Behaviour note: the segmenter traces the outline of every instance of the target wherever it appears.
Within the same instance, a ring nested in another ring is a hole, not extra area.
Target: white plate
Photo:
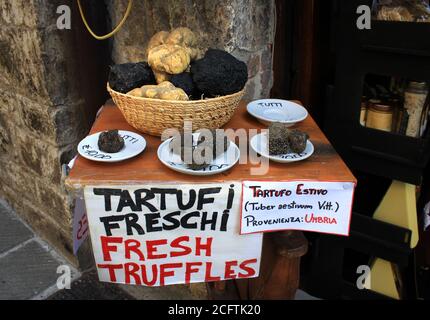
[[[87,137],[80,142],[78,146],[78,151],[81,156],[87,159],[100,162],[117,162],[129,159],[134,157],[138,155],[145,150],[146,146],[146,140],[140,135],[133,132],[119,130],[120,137],[123,137],[125,144],[123,149],[117,153],[107,153],[100,150],[98,146],[98,140],[101,132],[92,135]]]
[[[171,138],[162,143],[159,147],[157,153],[159,160],[166,166],[175,171],[190,175],[199,176],[205,176],[218,174],[226,171],[233,167],[239,160],[240,156],[240,151],[236,144],[230,141],[229,147],[226,152],[216,158],[212,162],[208,167],[198,170],[193,170],[187,167],[187,165],[181,159],[180,155],[176,154],[172,151],[170,147],[170,143],[173,138]],[[195,133],[193,136],[193,145],[195,145],[199,134]]]
[[[291,126],[306,119],[308,115],[307,110],[302,106],[293,102],[284,100],[276,99],[264,99],[258,100],[252,102],[247,105],[247,110],[251,115],[255,117],[264,124],[269,125],[273,122],[278,122],[286,124]]]
[[[276,162],[284,163],[288,163],[300,161],[304,160],[310,157],[314,152],[314,146],[308,139],[306,148],[304,152],[297,154],[298,153],[293,153],[282,155],[269,155],[269,147],[267,133],[263,133],[254,136],[251,140],[250,143],[251,148],[257,153],[264,157]]]

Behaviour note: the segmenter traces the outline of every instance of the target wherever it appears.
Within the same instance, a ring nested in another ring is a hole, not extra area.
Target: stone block
[[[17,218],[9,209],[0,204],[0,255],[26,241],[32,238],[33,236],[32,232],[20,221]]]
[[[37,242],[31,241],[24,246],[17,250],[8,254],[0,259],[0,300],[7,299],[29,299],[43,292],[43,291],[56,284],[56,281],[59,275],[56,273],[57,267],[61,264]]]
[[[33,174],[43,177],[48,181],[56,185],[61,184],[61,169],[59,159],[59,149],[54,145],[44,141],[39,141],[28,135],[20,134],[17,138],[16,145],[20,147],[20,155],[21,153],[20,161],[24,166],[33,171]]]
[[[81,99],[79,94],[80,84],[79,64],[76,49],[74,49],[75,45],[73,33],[69,31],[59,30],[55,27],[51,27],[39,33],[41,40],[41,47],[43,51],[40,62],[44,70],[45,87],[49,97],[52,106],[62,106],[72,104]]]
[[[0,112],[0,159],[5,157],[8,156],[12,147],[11,141],[11,135],[4,116]]]
[[[0,90],[0,103],[6,107],[5,112],[0,111],[0,116],[3,112],[3,116],[7,119],[10,124],[10,126],[17,127],[21,130],[25,130],[29,133],[36,135],[38,138],[43,137],[43,139],[55,142],[55,132],[54,123],[51,115],[48,101],[44,101],[44,103],[39,102],[32,99],[37,97],[28,96],[28,97],[13,91],[11,89],[6,89]]]
[[[0,16],[3,21],[2,25],[7,24],[15,26],[24,26],[28,27],[33,28],[37,26],[37,18],[32,1],[24,0],[8,0],[0,2]]]
[[[42,214],[52,219],[61,226],[65,231],[71,228],[73,216],[72,217],[70,198],[68,194],[63,189],[62,185],[54,185],[40,177],[35,176],[25,168],[9,162],[4,164],[4,170],[0,175],[1,180],[10,188],[15,190],[15,194],[8,198],[11,203],[19,203],[25,200],[32,203],[33,206],[38,208]]]
[[[85,118],[83,118],[83,114],[85,114],[85,104],[81,102],[77,104],[65,105],[56,107],[52,115],[54,123],[55,123],[54,130],[56,137],[56,142],[59,147],[67,146],[71,144],[75,145],[87,135],[90,129]]]
[[[16,212],[21,217],[26,221],[38,235],[49,243],[69,261],[72,265],[77,266],[78,262],[76,258],[73,254],[72,229],[71,225],[67,226],[58,224],[42,209],[35,207],[32,203],[23,198],[20,202],[12,201],[9,202],[11,206]],[[1,192],[7,199],[14,199],[14,191],[6,186],[1,186]]]
[[[32,176],[30,171],[18,164],[11,161],[1,163],[3,169],[0,173],[0,177],[5,186],[12,189],[16,190],[13,198],[7,199],[11,202],[20,202],[22,198],[27,200],[32,201],[36,204],[39,203],[39,184],[44,184],[44,182],[40,182],[41,178],[39,177]]]
[[[0,73],[9,79],[11,85],[20,91],[25,92],[30,96],[35,93],[39,96],[48,97],[45,84],[44,67],[41,63],[41,49],[39,33],[37,29],[17,28],[5,27],[0,28]]]

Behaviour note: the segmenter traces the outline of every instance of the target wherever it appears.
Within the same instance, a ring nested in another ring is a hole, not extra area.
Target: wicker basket
[[[111,89],[108,83],[107,89],[116,105],[118,106],[128,123],[136,129],[143,132],[151,135],[160,136],[164,130],[172,128],[181,129],[184,127],[184,121],[192,121],[193,130],[203,129],[201,128],[215,129],[220,128],[231,119],[244,94],[244,90],[231,95],[203,100],[189,101],[170,101],[155,99],[136,97],[120,93]]]

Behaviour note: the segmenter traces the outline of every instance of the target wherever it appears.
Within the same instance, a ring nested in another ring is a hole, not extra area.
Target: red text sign
[[[242,187],[240,183],[216,185],[152,185],[125,187],[86,187],[85,194],[92,243],[100,280],[108,282],[153,286],[162,286],[167,285],[249,278],[258,276],[259,270],[262,240],[262,235],[240,235],[240,202]]]

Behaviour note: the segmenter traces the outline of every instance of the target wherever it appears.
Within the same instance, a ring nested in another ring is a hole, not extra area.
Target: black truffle
[[[197,147],[206,147],[212,149],[213,153],[212,155],[214,159],[226,152],[230,144],[228,137],[224,134],[223,130],[212,129],[212,130],[203,130],[199,136]]]
[[[301,132],[297,130],[292,130],[289,135],[288,138],[289,145],[292,152],[297,153],[301,153],[305,151],[307,144],[307,140],[309,139],[309,135],[307,133]]]
[[[175,154],[180,155],[182,160],[184,160],[185,156],[185,151],[187,152],[191,152],[190,157],[192,157],[193,145],[193,138],[192,133],[186,133],[182,132],[179,134],[174,136],[171,141],[169,145],[171,151]],[[187,146],[187,148],[184,147]]]
[[[193,80],[190,73],[184,72],[184,73],[173,75],[171,76],[170,81],[175,87],[183,89],[186,93],[189,96],[197,98],[198,94],[196,94],[195,86],[193,82]]]
[[[288,139],[289,134],[289,130],[284,124],[280,123],[272,123],[269,127],[269,135],[268,133],[269,141],[269,153],[272,155],[278,155],[287,154],[291,152],[290,147]]]
[[[280,123],[272,123],[269,127],[269,153],[272,155],[281,155],[291,153],[302,153],[306,149],[307,141],[309,138],[308,134],[297,130],[290,130],[287,125]]]
[[[146,62],[140,62],[138,63],[129,63],[114,65],[111,69],[109,75],[109,83],[110,87],[114,90],[122,93],[126,93],[136,88],[142,87],[143,85],[156,84],[154,74],[152,70]]]
[[[191,160],[191,163],[187,163],[187,167],[193,170],[200,170],[209,166],[212,161],[222,154],[226,152],[230,144],[230,142],[222,131],[213,130],[209,130],[199,130],[200,134],[197,142],[192,145],[191,140],[184,143],[186,136],[182,133],[172,139],[170,146],[173,152],[180,155],[183,162]],[[211,149],[211,161],[207,162],[206,151]],[[191,139],[191,135],[187,137]]]
[[[120,151],[124,148],[125,142],[124,144],[124,139],[119,135],[118,130],[109,130],[111,131],[106,131],[101,133],[99,137],[98,144],[99,149],[104,152],[111,153],[116,153]]]
[[[207,97],[212,97],[228,95],[241,91],[245,87],[248,77],[247,65],[243,62],[237,59],[230,54],[224,51],[216,49],[209,49],[203,58],[191,64],[191,73],[195,84],[199,91],[203,93]]]
[[[170,143],[170,147],[173,153],[180,155],[182,161],[186,163],[187,167],[193,170],[200,170],[205,168],[210,164],[203,162],[205,161],[200,160],[198,165],[194,157],[195,153],[194,152],[198,146],[198,142],[197,144],[193,142],[191,133],[186,135],[182,132],[181,134],[174,137]],[[198,158],[204,157],[205,150],[201,150],[204,152],[196,152]],[[191,140],[185,140],[189,138]]]

